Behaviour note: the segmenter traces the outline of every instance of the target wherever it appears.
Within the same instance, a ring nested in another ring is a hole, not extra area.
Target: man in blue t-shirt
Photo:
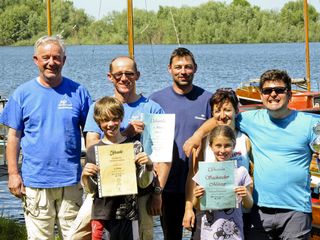
[[[143,114],[162,114],[164,112],[160,105],[152,100],[147,98],[140,94],[136,94],[136,81],[140,78],[140,73],[137,68],[136,62],[132,58],[125,56],[120,56],[111,61],[109,68],[108,78],[114,87],[114,96],[123,103],[124,109],[124,117],[121,124],[121,131],[122,135],[139,138],[144,129]],[[157,185],[153,193],[144,195],[139,197],[140,229],[140,235],[141,239],[153,239],[153,215],[161,215],[161,194],[158,190],[163,188],[166,183],[171,165],[171,163],[158,163],[156,167],[158,178]],[[86,140],[87,140],[86,146],[87,148],[99,141],[103,134],[93,117],[94,104],[92,104],[89,111],[84,130],[87,134]]]
[[[251,228],[248,239],[309,239],[311,230],[311,201],[309,168],[312,155],[309,145],[316,137],[312,129],[320,120],[318,115],[296,111],[288,108],[288,104],[292,95],[291,88],[291,79],[285,71],[277,70],[268,70],[260,76],[260,84],[261,98],[265,109],[244,112],[239,114],[237,118],[237,127],[248,135],[252,143],[252,151],[254,159],[254,191],[253,195],[255,204],[251,212]],[[199,142],[216,124],[215,119],[210,119],[185,143],[184,148],[188,156],[193,147],[198,146]]]
[[[212,95],[208,92],[197,86],[193,85],[193,78],[198,68],[193,55],[187,48],[176,48],[171,55],[168,70],[172,77],[173,81],[173,85],[154,93],[149,97],[161,105],[167,114],[176,114],[174,146],[173,152],[172,165],[168,179],[162,194],[162,210],[161,223],[165,240],[177,240],[182,238],[182,223],[185,207],[185,187],[189,166],[189,160],[184,153],[182,148],[183,144],[206,119],[210,118],[211,114],[210,99]]]
[[[81,150],[81,129],[84,125],[91,101],[88,91],[81,85],[67,78],[63,77],[61,72],[66,59],[64,43],[60,37],[50,37],[46,36],[41,38],[35,43],[33,59],[39,70],[38,77],[19,86],[12,94],[1,115],[0,123],[9,127],[8,134],[8,141],[6,151],[8,163],[8,186],[11,193],[16,196],[23,199],[25,222],[29,239],[54,239],[55,220],[62,237],[66,238],[71,224],[76,217],[82,202],[82,189],[79,182],[82,170],[80,162]],[[20,175],[18,165],[20,146],[22,150],[22,167]]]

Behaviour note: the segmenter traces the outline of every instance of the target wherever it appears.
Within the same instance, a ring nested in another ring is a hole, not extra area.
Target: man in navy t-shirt
[[[194,75],[198,69],[193,55],[187,48],[176,48],[171,55],[168,70],[172,77],[173,81],[173,85],[157,92],[153,93],[150,98],[161,105],[165,112],[169,114],[176,114],[175,134],[172,164],[168,179],[162,194],[162,210],[161,223],[165,240],[177,240],[182,238],[182,223],[185,207],[185,187],[189,166],[189,160],[184,153],[182,148],[183,144],[206,119],[210,118],[211,113],[209,101],[212,94],[193,84]]]

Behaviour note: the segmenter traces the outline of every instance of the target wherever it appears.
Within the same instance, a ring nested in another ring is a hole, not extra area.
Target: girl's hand
[[[135,162],[140,165],[146,164],[147,165],[152,165],[152,162],[148,155],[144,152],[141,152],[137,154],[136,157]]]
[[[235,186],[235,191],[239,197],[243,197],[247,196],[248,192],[247,194],[247,188],[244,186],[237,186],[236,188]]]
[[[83,169],[82,174],[84,176],[93,176],[97,174],[99,170],[99,167],[96,165],[92,163],[86,163],[86,164]]]
[[[204,188],[200,186],[196,186],[194,189],[194,196],[197,198],[199,198],[203,196],[205,192]]]

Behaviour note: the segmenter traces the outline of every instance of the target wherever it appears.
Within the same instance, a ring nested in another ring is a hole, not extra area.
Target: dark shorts
[[[311,224],[312,220],[311,213],[307,213],[284,209],[271,208],[261,207],[254,205],[251,212],[251,222],[252,226],[250,230],[248,240],[264,240],[281,239],[286,240],[301,239],[306,240],[310,238],[310,234],[312,225]]]

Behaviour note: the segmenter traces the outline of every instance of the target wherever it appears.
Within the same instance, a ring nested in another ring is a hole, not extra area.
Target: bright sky
[[[121,11],[126,8],[127,0],[73,0],[75,7],[84,9],[86,13],[98,19],[102,17],[113,10],[117,11]],[[157,11],[159,6],[171,6],[180,7],[184,5],[189,6],[197,6],[211,0],[133,0],[133,6],[140,9]],[[248,0],[250,4],[258,6],[262,9],[271,9],[280,10],[286,2],[289,2],[289,0]],[[309,0],[308,3],[312,5],[320,12],[320,0]],[[232,2],[232,0],[225,0],[226,4]]]

